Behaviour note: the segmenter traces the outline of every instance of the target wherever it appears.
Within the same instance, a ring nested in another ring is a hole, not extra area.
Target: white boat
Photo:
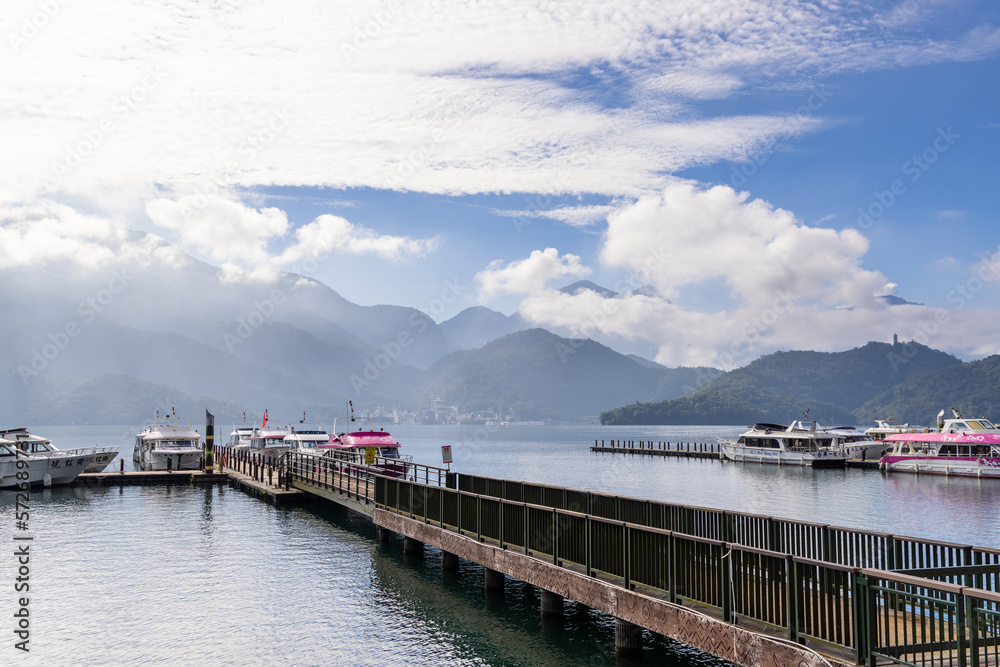
[[[724,456],[731,461],[818,467],[843,467],[848,459],[853,458],[854,452],[851,448],[844,447],[841,441],[845,436],[836,429],[820,429],[816,421],[798,420],[787,426],[764,423],[755,424],[735,441],[720,439],[719,443]]]
[[[955,419],[943,420],[943,410],[938,416],[939,430],[888,435],[885,441],[893,447],[880,459],[880,468],[886,471],[984,477],[1000,477],[1000,427],[983,418],[966,419],[954,408]]]
[[[818,429],[822,432],[828,433],[837,439],[841,447],[845,449],[849,455],[848,458],[877,461],[886,447],[884,443],[873,438],[867,431],[863,432],[853,426],[839,426],[837,427],[825,427]]]
[[[869,435],[876,441],[883,441],[889,435],[905,433],[928,432],[929,430],[924,427],[916,426],[910,426],[909,423],[900,424],[890,416],[886,419],[882,420],[875,420],[877,426],[866,429],[865,433]]]
[[[330,439],[330,434],[319,424],[306,423],[303,418],[298,424],[290,426],[290,433],[284,437],[284,441],[289,444],[290,450],[311,454],[323,453],[317,451],[317,446],[326,444]]]
[[[263,425],[259,427],[255,427],[249,437],[248,451],[264,457],[275,457],[292,449],[292,444],[284,439],[289,435],[291,430],[289,426],[270,426]]]
[[[50,484],[69,484],[93,462],[96,455],[85,451],[86,448],[78,450],[60,450],[54,447],[49,439],[29,434],[26,428],[0,430],[0,488],[13,488],[22,482]],[[22,479],[17,479],[18,472],[22,473]]]
[[[190,420],[173,415],[168,417],[158,417],[151,423],[146,425],[140,433],[136,435],[132,460],[143,470],[195,470],[200,468],[202,453],[201,437],[193,427]]]
[[[250,438],[254,431],[254,427],[245,425],[238,427],[234,423],[233,431],[231,431],[229,439],[226,446],[231,449],[249,449]]]

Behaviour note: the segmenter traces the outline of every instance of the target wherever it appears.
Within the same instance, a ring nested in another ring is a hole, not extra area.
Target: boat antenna
[[[808,420],[809,409],[807,409],[803,414],[803,416],[804,420]]]
[[[349,410],[350,420],[351,422],[355,421],[354,414],[353,405],[352,401],[349,400]]]
[[[960,411],[953,407],[951,409],[956,419],[962,419],[962,415],[961,415]]]

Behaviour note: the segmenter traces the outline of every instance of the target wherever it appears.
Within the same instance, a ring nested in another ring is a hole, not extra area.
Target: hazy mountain
[[[681,395],[685,387],[693,384],[697,369],[679,369],[655,368],[641,364],[594,341],[562,338],[542,329],[536,328],[508,335],[475,350],[455,352],[435,363],[430,370],[433,377],[422,390],[423,401],[428,404],[432,398],[441,398],[448,404],[456,404],[464,411],[507,409],[514,408],[520,419],[549,419],[570,420],[593,419],[607,403],[627,399],[647,400]]]
[[[801,351],[776,353],[762,357],[747,366],[722,375],[696,392],[677,399],[652,403],[627,405],[601,414],[602,424],[738,424],[762,421],[785,423],[801,417],[807,409],[810,417],[827,424],[860,422],[860,410],[866,402],[908,380],[919,382],[929,374],[961,363],[956,357],[915,343],[893,345],[871,342],[864,346],[843,352],[831,353]]]
[[[587,280],[581,280],[560,288],[559,291],[570,295],[575,295],[584,290],[588,290],[606,298],[618,297],[618,293]]]
[[[517,313],[509,316],[482,306],[473,306],[462,311],[450,319],[440,323],[439,327],[453,344],[459,349],[474,349],[496,339],[511,333],[531,328]]]
[[[900,297],[893,295],[882,295],[878,297],[876,297],[882,300],[889,305],[895,306],[896,305],[925,305],[920,303],[910,302]]]

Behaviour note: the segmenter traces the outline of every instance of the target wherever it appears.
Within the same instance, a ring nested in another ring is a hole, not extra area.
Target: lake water
[[[486,595],[482,587],[482,569],[464,562],[456,575],[441,573],[439,552],[428,548],[421,557],[403,557],[401,541],[378,544],[373,526],[363,517],[320,505],[304,508],[276,508],[228,487],[131,487],[100,489],[35,489],[30,498],[30,533],[15,530],[14,492],[0,491],[0,535],[7,544],[0,559],[3,616],[8,619],[0,650],[1,665],[561,665],[615,665],[612,619],[567,600],[565,619],[553,622],[539,619],[537,589],[509,579],[505,596]],[[996,519],[1000,481],[881,474],[876,471],[805,469],[589,452],[595,438],[699,442],[739,433],[740,427],[669,427],[521,426],[491,427],[398,426],[390,429],[417,462],[439,464],[441,444],[453,445],[454,470],[711,507],[737,510],[1000,548],[1000,523]],[[13,535],[31,535],[30,654],[15,650],[13,613],[18,609]],[[130,468],[133,429],[127,427],[35,427],[63,447],[121,444]],[[722,665],[727,664],[648,633],[643,665]]]

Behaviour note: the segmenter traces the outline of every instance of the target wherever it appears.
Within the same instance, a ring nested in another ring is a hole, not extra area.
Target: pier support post
[[[557,594],[540,588],[540,608],[542,616],[559,616],[563,614],[564,610],[564,600],[563,596]]]
[[[418,540],[404,536],[403,549],[404,554],[419,554],[423,552],[424,543]]]
[[[448,572],[453,572],[459,570],[459,557],[455,554],[445,551],[441,551],[442,559],[442,570]]]
[[[393,532],[385,528],[377,527],[377,537],[380,542],[385,543],[389,542],[391,538],[392,533]]]
[[[642,628],[630,622],[615,618],[615,649],[616,655],[634,655],[642,652]]]
[[[484,589],[493,591],[496,590],[502,591],[504,588],[504,575],[500,572],[488,568],[484,568],[485,577],[484,578]]]

